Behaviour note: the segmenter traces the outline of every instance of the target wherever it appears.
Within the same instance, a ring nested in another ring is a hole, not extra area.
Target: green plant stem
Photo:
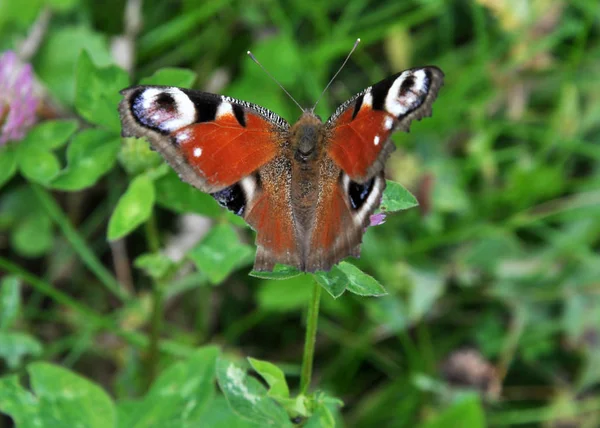
[[[313,279],[313,290],[310,303],[308,309],[307,316],[306,331],[300,385],[300,393],[306,395],[310,386],[312,374],[313,362],[319,311],[321,292],[321,287],[317,281]]]
[[[151,317],[150,343],[147,358],[147,368],[146,375],[147,387],[149,388],[154,380],[158,371],[160,355],[159,345],[162,326],[164,299],[163,287],[160,280],[155,280],[153,284],[153,305]],[[154,215],[151,215],[145,225],[146,237],[149,248],[154,253],[158,252],[160,248],[159,233]]]
[[[82,237],[73,226],[68,218],[50,194],[43,188],[36,184],[31,184],[32,189],[47,213],[59,227],[67,240],[79,256],[83,262],[108,290],[122,301],[126,301],[130,296],[113,275],[104,266],[96,256]]]

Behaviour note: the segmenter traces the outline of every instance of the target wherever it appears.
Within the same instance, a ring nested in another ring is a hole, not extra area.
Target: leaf
[[[52,247],[53,241],[52,222],[50,218],[39,212],[34,212],[21,220],[12,231],[11,238],[11,243],[17,252],[26,257],[38,257],[43,255]]]
[[[283,371],[275,365],[269,362],[251,358],[247,358],[253,368],[266,382],[269,386],[268,395],[272,397],[278,397],[289,398],[289,389]]]
[[[221,283],[229,274],[242,265],[250,263],[253,254],[253,250],[249,245],[241,243],[235,230],[229,224],[218,224],[210,230],[199,245],[198,245],[188,253],[188,257],[194,262],[198,270],[204,273],[208,276],[210,282],[214,284]]]
[[[119,91],[129,85],[129,80],[126,72],[116,66],[98,67],[93,63],[88,52],[83,50],[77,64],[75,106],[80,115],[85,118],[88,122],[102,126],[116,133],[120,133],[120,122],[117,109],[121,97]]]
[[[14,149],[10,145],[0,149],[0,188],[13,177],[17,169],[16,154]]]
[[[28,356],[37,357],[43,352],[42,344],[34,337],[28,334],[16,332],[12,332],[0,331],[0,357],[6,361],[7,366],[11,369],[17,368],[21,363],[24,357]]]
[[[324,272],[320,271],[313,274],[314,278],[333,298],[337,298],[341,296],[344,292],[349,283],[348,278],[345,273],[336,266],[333,266],[329,272]]]
[[[363,296],[382,296],[388,294],[384,288],[377,280],[361,271],[359,268],[347,262],[343,261],[338,266],[341,271],[347,276],[349,282],[347,288],[347,290],[355,294]]]
[[[463,397],[442,412],[433,420],[423,425],[423,428],[443,428],[447,427],[464,428],[482,428],[486,427],[485,416],[479,399],[476,394],[470,394]]]
[[[21,172],[25,178],[26,178],[30,181],[46,185],[52,181],[58,174],[61,168],[60,162],[57,157],[53,152],[35,148],[31,148],[26,150],[19,150],[18,155],[18,161]]]
[[[386,180],[386,188],[383,194],[381,205],[380,207],[381,211],[390,212],[405,210],[413,207],[418,206],[418,201],[411,193],[400,184],[394,181]]]
[[[30,130],[25,138],[18,145],[19,150],[53,150],[63,146],[78,128],[78,124],[76,120],[50,120],[41,123]]]
[[[306,306],[310,299],[312,289],[310,276],[306,275],[302,275],[285,281],[275,280],[267,280],[262,283],[258,291],[257,298],[259,307],[263,310],[273,312],[289,312],[302,309]]]
[[[116,415],[113,402],[103,389],[84,378],[79,376],[68,370],[48,363],[33,363],[28,368],[33,393],[28,392],[20,384],[17,376],[8,376],[0,379],[0,411],[9,415],[14,419],[15,425],[21,428],[40,427],[66,427],[109,428],[116,426]]]
[[[160,253],[146,253],[148,254],[143,254],[135,259],[134,266],[144,271],[149,277],[156,279],[164,278],[174,266],[173,261],[168,257]]]
[[[6,276],[0,280],[0,331],[9,329],[14,323],[19,313],[21,304],[21,289],[19,279],[14,276]]]
[[[140,85],[160,85],[182,87],[186,88],[191,87],[197,76],[195,72],[187,69],[177,68],[163,68],[156,71],[152,76],[140,80]]]
[[[126,428],[165,427],[192,427],[201,426],[198,422],[208,406],[212,404],[215,393],[214,387],[217,358],[220,350],[212,345],[197,350],[186,360],[173,365],[158,377],[147,394],[140,400],[128,403],[125,410],[120,405],[119,420],[119,427]]]
[[[73,26],[61,25],[48,32],[45,38],[35,62],[35,69],[41,79],[55,96],[60,100],[62,104],[72,106],[75,99],[75,78],[77,61],[83,49],[87,49],[94,63],[103,66],[110,64],[112,60],[106,36],[83,25]]]
[[[155,168],[165,164],[159,154],[155,151],[151,150],[147,141],[143,139],[133,138],[122,138],[122,141],[118,155],[119,164],[125,169],[128,174],[134,176],[145,172],[151,168]]]
[[[225,398],[221,395],[218,395],[206,409],[202,415],[196,427],[225,428],[261,428],[261,426],[241,417],[231,410]]]
[[[150,178],[146,175],[138,175],[130,184],[128,188],[119,200],[116,207],[111,216],[108,227],[108,240],[115,240],[127,235],[147,220],[152,213],[155,197],[154,185]]]
[[[202,192],[190,185],[181,181],[181,180],[174,171],[170,170],[169,173],[155,181],[157,200],[158,204],[177,213],[195,213],[211,217],[218,217],[222,212],[222,210],[212,196]]]
[[[226,398],[231,409],[239,415],[262,426],[285,427],[292,427],[286,412],[272,399],[267,396],[266,388],[257,380],[247,375],[244,370],[233,363],[221,358],[217,362],[217,378],[219,386]]]
[[[312,415],[306,422],[303,426],[305,428],[336,428],[335,419],[330,409],[324,404],[320,404],[314,411]]]
[[[77,134],[72,140],[67,149],[67,167],[52,181],[51,187],[62,190],[72,191],[79,190],[89,187],[96,183],[101,177],[113,167],[120,145],[120,139],[115,135],[109,132],[98,129],[87,129]]]
[[[279,264],[276,264],[272,272],[262,271],[257,271],[253,270],[248,274],[254,277],[263,279],[282,280],[290,279],[303,274],[302,272],[297,269],[293,267]]]

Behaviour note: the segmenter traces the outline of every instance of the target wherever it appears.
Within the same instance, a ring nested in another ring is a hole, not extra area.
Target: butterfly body
[[[138,86],[124,90],[120,110],[124,136],[146,137],[186,182],[213,196],[218,203],[244,218],[257,232],[255,270],[273,270],[275,263],[291,265],[303,271],[328,270],[347,255],[358,257],[363,234],[369,223],[369,218],[379,205],[385,185],[384,162],[396,147],[389,137],[395,129],[407,130],[411,121],[431,114],[431,105],[442,83],[443,73],[433,66],[399,73],[361,92],[338,108],[328,121],[324,122],[310,110],[306,110],[293,126],[267,109],[228,97],[174,87]]]

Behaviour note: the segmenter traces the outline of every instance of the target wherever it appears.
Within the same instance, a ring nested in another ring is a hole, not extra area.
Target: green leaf
[[[174,262],[168,257],[160,253],[146,253],[148,254],[143,254],[135,259],[134,266],[144,271],[150,278],[159,279],[164,278],[171,270],[174,266]]]
[[[32,147],[26,150],[19,150],[18,155],[18,161],[21,172],[25,178],[33,182],[39,183],[44,185],[50,183],[58,174],[61,168],[60,162],[55,154],[49,151]]]
[[[113,167],[120,145],[120,139],[112,133],[98,129],[87,129],[77,134],[72,140],[67,149],[67,167],[52,181],[51,186],[57,189],[71,191],[80,190],[91,186],[97,182],[101,177]]]
[[[9,415],[13,418],[16,425],[21,428],[44,427],[67,427],[110,428],[116,426],[116,415],[113,402],[102,388],[66,369],[46,363],[34,363],[29,366],[30,381],[33,393],[29,392],[22,387],[17,376],[11,376],[0,378],[0,411]]]
[[[218,224],[209,231],[200,244],[190,251],[188,256],[195,264],[199,270],[207,275],[211,283],[216,284],[221,283],[232,272],[237,268],[243,265],[251,262],[251,258],[253,254],[253,250],[249,245],[241,243],[235,230],[229,224]]]
[[[383,194],[381,206],[380,207],[381,211],[392,212],[409,209],[418,205],[418,201],[410,192],[397,182],[386,180],[386,188]]]
[[[257,297],[259,307],[263,310],[273,312],[289,312],[297,310],[302,310],[309,302],[312,291],[312,282],[310,276],[306,275],[302,275],[285,281],[275,280],[266,280],[260,286]]]
[[[26,257],[39,257],[46,253],[52,246],[53,242],[52,223],[50,218],[39,212],[34,212],[20,221],[12,231],[11,238],[11,243],[17,252]]]
[[[486,427],[485,415],[479,399],[476,394],[470,394],[463,397],[446,409],[431,421],[423,425],[424,428],[443,428],[447,427],[466,428],[482,428]]]
[[[347,290],[355,294],[363,296],[382,296],[388,294],[384,288],[377,280],[361,271],[359,268],[347,262],[343,261],[338,266],[341,271],[347,276],[349,282],[347,288]]]
[[[129,175],[138,175],[145,172],[150,168],[154,168],[164,163],[160,155],[155,151],[151,150],[147,141],[143,139],[133,138],[123,138],[118,157],[119,162]]]
[[[111,216],[108,227],[108,240],[115,240],[127,235],[147,220],[152,213],[155,197],[155,192],[153,183],[147,175],[140,175],[133,180],[124,194],[120,198],[114,211]]]
[[[313,274],[314,278],[333,298],[337,298],[341,296],[344,292],[349,283],[348,278],[344,272],[336,266],[333,266],[329,272],[324,272],[320,271]]]
[[[303,427],[306,428],[336,428],[335,419],[330,409],[326,405],[321,403],[314,411],[311,417],[308,419]]]
[[[283,371],[275,365],[269,362],[251,358],[249,356],[248,360],[253,368],[266,382],[269,386],[268,395],[272,397],[278,397],[289,398],[289,389]]]
[[[87,50],[96,64],[103,66],[110,64],[112,60],[106,36],[83,25],[76,26],[60,25],[48,32],[35,61],[35,69],[41,79],[62,104],[72,106],[75,99],[75,78],[77,61],[83,49]]]
[[[186,360],[173,365],[158,377],[147,394],[139,401],[127,403],[126,407],[119,406],[119,427],[125,428],[176,427],[190,427],[201,426],[199,422],[202,418],[207,406],[211,405],[215,394],[214,384],[215,380],[216,363],[219,352],[218,347],[210,346],[198,349]]]
[[[187,69],[177,68],[163,68],[156,71],[152,76],[140,80],[140,85],[159,85],[183,87],[186,88],[191,86],[196,79],[197,76],[195,72]]]
[[[284,409],[277,404],[274,400],[267,396],[266,388],[257,380],[247,375],[244,370],[233,363],[221,358],[217,362],[217,378],[219,386],[226,398],[232,410],[241,416],[263,426],[283,427],[290,427],[292,426]]]
[[[17,169],[16,154],[14,148],[11,146],[7,146],[0,149],[0,188],[13,177]]]
[[[38,340],[29,334],[14,332],[0,331],[0,358],[5,360],[8,367],[14,369],[20,365],[24,357],[29,356],[38,357],[42,352],[42,345]]]
[[[211,217],[218,217],[222,212],[222,208],[219,207],[214,198],[207,194],[202,192],[190,185],[181,181],[181,180],[174,171],[170,170],[167,174],[155,181],[157,200],[158,204],[177,213],[195,213]]]
[[[196,427],[225,428],[261,428],[261,426],[241,417],[231,410],[224,396],[218,395],[205,410],[200,419]]]
[[[27,135],[18,146],[19,150],[53,150],[63,146],[78,128],[78,124],[76,120],[49,120],[41,123],[29,131]]]
[[[282,280],[293,278],[297,276],[302,275],[302,272],[297,269],[293,267],[279,264],[276,264],[272,272],[262,271],[257,271],[253,270],[248,274],[254,277],[263,279]]]
[[[21,299],[21,289],[19,279],[14,276],[6,276],[0,280],[0,331],[9,329],[14,323],[20,311]]]
[[[91,123],[105,127],[120,134],[120,122],[117,109],[121,97],[119,91],[128,86],[129,80],[126,72],[115,66],[100,68],[93,63],[87,51],[82,51],[77,64],[75,105],[79,114]]]

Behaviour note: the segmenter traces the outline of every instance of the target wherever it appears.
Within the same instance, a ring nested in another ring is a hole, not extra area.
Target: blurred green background
[[[339,426],[366,427],[456,426],[466,415],[450,405],[466,389],[478,392],[489,426],[599,427],[600,421],[600,8],[597,2],[584,0],[372,1],[362,0],[304,1],[143,1],[138,17],[135,1],[47,0],[0,1],[0,51],[14,50],[31,63],[46,100],[38,118],[76,118],[86,127],[76,108],[76,60],[85,49],[97,66],[116,64],[130,71],[133,84],[165,67],[182,67],[197,73],[193,88],[221,93],[263,105],[292,122],[300,116],[296,106],[245,54],[249,49],[303,106],[311,106],[359,36],[363,41],[320,103],[316,113],[327,118],[339,104],[366,87],[405,68],[429,64],[439,66],[447,76],[431,117],[412,125],[410,134],[394,134],[398,150],[387,163],[387,177],[401,183],[417,196],[421,207],[388,217],[386,224],[367,230],[358,266],[382,282],[390,295],[378,299],[345,294],[336,301],[324,292],[317,342],[314,385],[345,401],[339,415]],[[118,159],[94,185],[74,192],[54,191],[45,203],[18,174],[0,188],[0,273],[21,272],[23,301],[11,329],[25,338],[16,357],[13,348],[0,340],[0,375],[23,372],[28,361],[53,361],[99,383],[117,400],[137,397],[145,390],[144,351],[120,336],[129,332],[147,332],[152,323],[151,281],[132,261],[160,246],[173,256],[184,253],[215,225],[233,221],[213,204],[204,208],[211,217],[181,216],[186,204],[162,200],[154,211],[156,241],[147,243],[143,227],[122,240],[109,243],[106,238],[108,219],[135,171],[160,163],[142,142],[130,140],[118,147]],[[242,258],[228,278],[209,278],[184,257],[172,279],[165,286],[163,335],[173,347],[161,354],[160,368],[180,358],[179,347],[216,343],[233,355],[250,356],[278,363],[295,383],[298,375],[304,337],[303,314],[311,290],[304,276],[281,282],[248,277],[253,255]],[[100,285],[103,273],[114,277],[137,298],[124,306]],[[78,302],[94,309],[105,323],[118,323],[117,332],[89,322],[75,309]],[[30,286],[38,279],[74,299],[68,302]],[[251,232],[236,222],[236,228],[253,253]],[[82,241],[75,239],[60,219],[69,221]],[[156,259],[135,264],[156,269]],[[98,262],[90,269],[89,256]]]

